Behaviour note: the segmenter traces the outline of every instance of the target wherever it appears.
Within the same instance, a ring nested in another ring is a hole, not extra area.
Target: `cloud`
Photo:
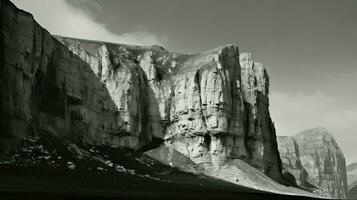
[[[289,94],[278,92],[272,92],[270,96],[270,109],[272,118],[275,122],[275,126],[277,131],[277,135],[294,135],[306,129],[322,126],[326,127],[334,137],[343,151],[348,163],[353,162],[357,162],[357,157],[354,150],[357,142],[355,123],[357,122],[357,110],[351,109],[349,105],[344,105],[340,99],[321,93],[304,94],[304,93]]]
[[[36,21],[42,26],[48,30],[51,34],[93,40],[105,41],[117,43],[141,45],[166,45],[166,37],[159,37],[147,31],[143,28],[138,29],[137,32],[133,32],[121,34],[116,34],[108,30],[108,28],[103,24],[96,22],[92,14],[84,6],[83,9],[72,6],[65,0],[11,0],[18,7],[29,12],[34,15]],[[95,5],[96,9],[101,9],[100,5]],[[84,3],[87,1],[82,1],[80,2]]]

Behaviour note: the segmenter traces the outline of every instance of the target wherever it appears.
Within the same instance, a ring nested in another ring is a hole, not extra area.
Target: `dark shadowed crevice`
[[[145,152],[150,150],[155,149],[161,146],[164,142],[165,141],[161,138],[153,137],[150,143],[142,147],[137,151],[140,152]]]
[[[262,92],[258,91],[257,93],[256,110],[257,108],[256,115],[256,121],[264,125],[260,129],[264,131],[266,130],[265,134],[262,139],[263,143],[269,142],[270,147],[264,147],[264,155],[263,159],[270,158],[277,166],[269,165],[265,166],[265,173],[274,180],[283,184],[286,184],[281,174],[282,170],[282,164],[279,152],[278,147],[275,128],[272,122],[268,108],[269,107],[268,102],[268,98]]]
[[[58,117],[64,118],[65,112],[66,112],[65,107],[65,95],[61,90],[61,89],[56,86],[56,72],[54,64],[54,57],[53,55],[51,61],[48,67],[46,77],[44,81],[44,87],[42,91],[41,99],[40,104],[40,111],[50,114],[52,114]]]
[[[249,116],[248,109],[250,108],[250,104],[246,102],[243,101],[244,108],[243,115],[244,136],[245,134],[244,141],[247,151],[249,160],[250,159],[252,158],[251,153],[251,144],[250,146],[251,137],[249,136],[250,126]]]
[[[208,150],[209,152],[211,145],[211,136],[209,134],[205,134],[204,137],[204,143],[203,141],[204,148]]]
[[[4,52],[5,44],[4,39],[4,35],[3,31],[0,31],[0,79],[1,77],[0,81],[3,82],[5,65]],[[3,12],[2,10],[3,8],[3,4],[2,0],[0,2],[0,14],[4,13]],[[2,30],[3,22],[3,18],[1,14],[0,17],[0,26]],[[2,103],[3,96],[2,91],[0,89],[0,99],[2,105],[3,101]]]
[[[4,61],[5,61],[4,58],[4,47],[5,49],[4,36],[3,31],[0,31],[0,75],[3,75],[4,70],[5,66],[3,65],[5,64]],[[3,24],[3,20],[1,15],[0,17],[0,26],[4,25]],[[3,8],[1,4],[2,4],[2,2],[1,0],[0,7],[0,13],[2,13],[2,11],[1,11]],[[1,96],[1,91],[0,94]],[[1,97],[0,99],[2,99]]]
[[[194,78],[194,82],[197,87],[197,91],[199,99],[199,103],[200,111],[201,118],[205,126],[206,127],[207,127],[206,120],[206,119],[203,113],[202,104],[201,92],[200,79],[200,72],[201,71],[197,70]]]
[[[5,44],[4,43],[4,36],[3,31],[0,31],[0,82],[3,84],[5,74],[4,73],[5,66],[4,53]],[[2,118],[3,115],[1,111],[0,112],[0,126],[1,130],[5,130],[3,126],[5,125],[5,123]],[[4,97],[2,90],[0,90],[0,106],[2,107],[5,102],[3,101]],[[2,12],[3,7],[2,4],[3,4],[2,0],[0,0],[0,13],[1,15],[3,11]],[[0,15],[0,26],[2,29],[3,21],[2,16]],[[0,144],[1,146],[1,142]]]

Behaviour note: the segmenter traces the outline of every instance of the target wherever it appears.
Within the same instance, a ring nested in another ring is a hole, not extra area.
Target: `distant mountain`
[[[348,198],[355,199],[357,199],[357,163],[354,163],[350,164],[346,167],[347,171],[347,175],[348,189]]]
[[[306,130],[294,136],[290,137],[284,136],[278,137],[278,146],[283,165],[283,171],[286,176],[293,175],[296,181],[296,184],[306,189],[314,192],[323,196],[335,198],[346,198],[347,190],[347,182],[345,162],[344,156],[336,141],[326,128],[321,127],[317,128]]]
[[[357,184],[355,184],[349,188],[347,198],[350,199],[357,199]]]

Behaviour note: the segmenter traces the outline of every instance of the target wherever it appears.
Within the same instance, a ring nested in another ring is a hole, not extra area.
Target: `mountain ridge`
[[[71,143],[66,149],[76,155],[92,154],[78,147],[108,148],[123,153],[142,149],[156,142],[180,153],[197,165],[212,169],[219,169],[223,167],[252,166],[252,171],[259,171],[258,175],[271,184],[280,187],[279,182],[290,184],[283,178],[275,130],[269,111],[269,76],[263,64],[254,61],[251,53],[240,53],[238,47],[230,44],[197,54],[189,54],[172,53],[159,46],[143,47],[77,39],[58,36],[54,37],[37,23],[31,14],[18,10],[9,0],[0,0],[1,29],[0,40],[0,71],[0,128],[5,131],[0,133],[0,158],[6,160],[0,165],[5,172],[8,167],[28,171],[26,167],[14,161],[20,155],[39,151],[42,155],[26,158],[29,163],[33,164],[52,161],[57,162],[51,152],[57,152],[62,148],[49,151],[39,145],[23,148],[23,144],[38,136],[52,136],[61,142],[66,141]],[[65,175],[87,165],[77,166],[74,161],[69,160],[65,166]],[[119,166],[119,170],[125,171],[125,176],[136,179],[132,171],[125,170]],[[103,162],[112,171],[119,163]],[[141,174],[140,178],[154,180],[153,177]],[[102,166],[97,166],[96,171],[108,171]],[[300,195],[310,194],[293,189]],[[195,182],[189,174],[185,179]],[[46,177],[36,174],[40,180]],[[122,148],[131,150],[120,151]],[[5,177],[7,173],[0,173]]]
[[[279,136],[278,139],[279,149],[283,164],[285,173],[293,175],[297,182],[297,184],[317,194],[332,198],[347,198],[347,182],[345,158],[333,136],[325,127],[318,127],[302,131],[302,132],[290,137],[286,136]],[[293,151],[290,149],[296,149]]]

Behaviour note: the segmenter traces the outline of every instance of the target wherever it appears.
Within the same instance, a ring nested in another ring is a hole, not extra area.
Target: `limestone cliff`
[[[350,187],[354,185],[357,185],[357,163],[353,163],[346,166],[347,173],[347,177],[348,187]]]
[[[347,164],[346,170],[347,168],[347,174],[348,192],[348,198],[352,199],[356,199],[357,197],[357,163],[353,163],[348,165]]]
[[[19,10],[8,1],[3,1],[1,8],[1,71],[0,76],[1,98],[1,117],[0,124],[2,132],[1,137],[3,142],[12,137],[21,138],[29,134],[40,132],[45,132],[97,145],[124,146],[135,148],[150,140],[149,133],[145,132],[146,118],[141,114],[147,107],[140,91],[144,91],[147,83],[141,82],[144,72],[137,67],[135,58],[128,58],[126,67],[122,69],[123,73],[110,81],[125,81],[126,86],[120,89],[127,90],[131,87],[138,88],[129,95],[125,95],[129,91],[113,91],[112,88],[106,89],[106,84],[99,79],[106,77],[98,77],[86,62],[72,53],[63,45],[35,22],[31,14]],[[119,93],[118,99],[111,99],[113,92]],[[100,54],[105,57],[106,51],[103,47]],[[135,70],[139,73],[131,73]],[[103,64],[107,61],[103,59]]]
[[[4,144],[10,144],[14,138],[22,138],[27,135],[43,132],[68,138],[77,142],[115,147],[126,147],[137,149],[149,144],[154,139],[164,140],[165,145],[172,147],[196,163],[219,166],[228,160],[238,158],[244,160],[276,180],[281,180],[281,163],[277,147],[275,129],[269,114],[269,79],[266,70],[262,64],[254,62],[250,53],[240,53],[236,45],[228,45],[201,53],[191,55],[172,53],[159,46],[143,47],[61,37],[53,37],[36,23],[31,14],[19,10],[8,1],[1,1],[1,30],[0,40],[1,44],[0,103],[0,127],[2,131],[0,141]]]
[[[309,189],[323,196],[335,198],[346,198],[347,188],[347,184],[345,160],[344,156],[333,136],[324,128],[317,128],[313,129],[307,130],[292,137],[285,137],[287,136],[278,137],[278,145],[284,171],[288,172],[294,176],[298,185],[307,189]]]

